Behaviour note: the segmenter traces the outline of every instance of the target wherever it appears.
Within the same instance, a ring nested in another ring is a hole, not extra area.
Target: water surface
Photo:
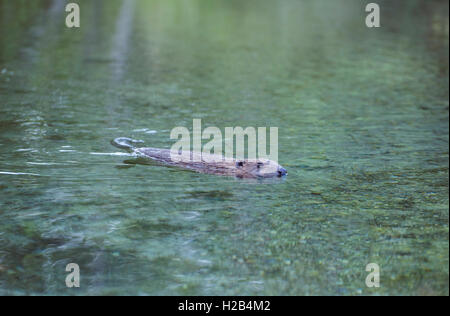
[[[382,28],[366,29],[363,2],[355,0],[317,1],[239,1],[101,0],[79,1],[83,15],[80,29],[65,29],[64,1],[54,0],[15,1],[0,0],[0,295],[36,294],[247,295],[412,295],[449,293],[448,166],[449,75],[448,70],[448,1],[378,1],[382,8]],[[279,126],[279,161],[290,173],[284,181],[258,182],[201,174],[160,166],[123,163],[131,157],[110,145],[111,138],[126,136],[144,140],[147,146],[169,148],[174,142],[168,138],[174,126],[191,127],[193,118],[201,118],[205,127]],[[365,266],[373,261],[381,266],[381,288],[371,290],[365,286]],[[81,289],[65,288],[66,264],[76,262],[81,267]]]

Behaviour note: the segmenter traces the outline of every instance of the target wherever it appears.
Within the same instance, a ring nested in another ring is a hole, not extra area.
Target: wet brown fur
[[[192,152],[187,152],[177,153],[180,155],[174,155],[179,159],[172,159],[171,151],[167,149],[149,148],[138,148],[133,151],[141,158],[147,158],[165,164],[191,170],[202,173],[229,176],[234,176],[240,178],[264,178],[279,177],[286,174],[285,170],[275,162],[267,159],[256,159],[236,160],[232,158],[224,158],[221,156],[209,154],[203,154]]]

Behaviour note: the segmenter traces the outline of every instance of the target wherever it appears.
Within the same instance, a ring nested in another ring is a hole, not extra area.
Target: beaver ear
[[[242,161],[237,161],[236,163],[236,167],[242,167],[244,164],[244,162]]]

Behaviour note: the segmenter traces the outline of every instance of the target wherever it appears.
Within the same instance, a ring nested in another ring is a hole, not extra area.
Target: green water
[[[449,22],[447,1],[380,1],[382,28],[369,30],[365,25],[364,0],[308,1],[243,1],[99,0],[81,1],[81,29],[65,28],[64,0],[30,1],[0,0],[0,295],[32,294],[251,295],[394,295],[449,294],[449,193],[448,189],[449,139]],[[148,146],[168,148],[175,142],[168,137],[175,126],[192,127],[193,118],[201,118],[204,126],[279,127],[279,162],[290,172],[285,180],[265,183],[201,174],[160,166],[126,164],[127,157],[108,142],[115,137],[126,136],[144,140]],[[66,264],[76,262],[81,268],[81,288],[65,288]],[[374,262],[381,267],[381,288],[366,288],[366,264]]]

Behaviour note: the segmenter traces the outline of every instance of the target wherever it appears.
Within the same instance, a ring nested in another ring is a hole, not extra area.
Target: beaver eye
[[[258,162],[257,165],[258,170],[260,168],[264,165],[262,162]]]
[[[237,167],[242,167],[244,164],[244,162],[242,161],[238,161],[236,164]]]

